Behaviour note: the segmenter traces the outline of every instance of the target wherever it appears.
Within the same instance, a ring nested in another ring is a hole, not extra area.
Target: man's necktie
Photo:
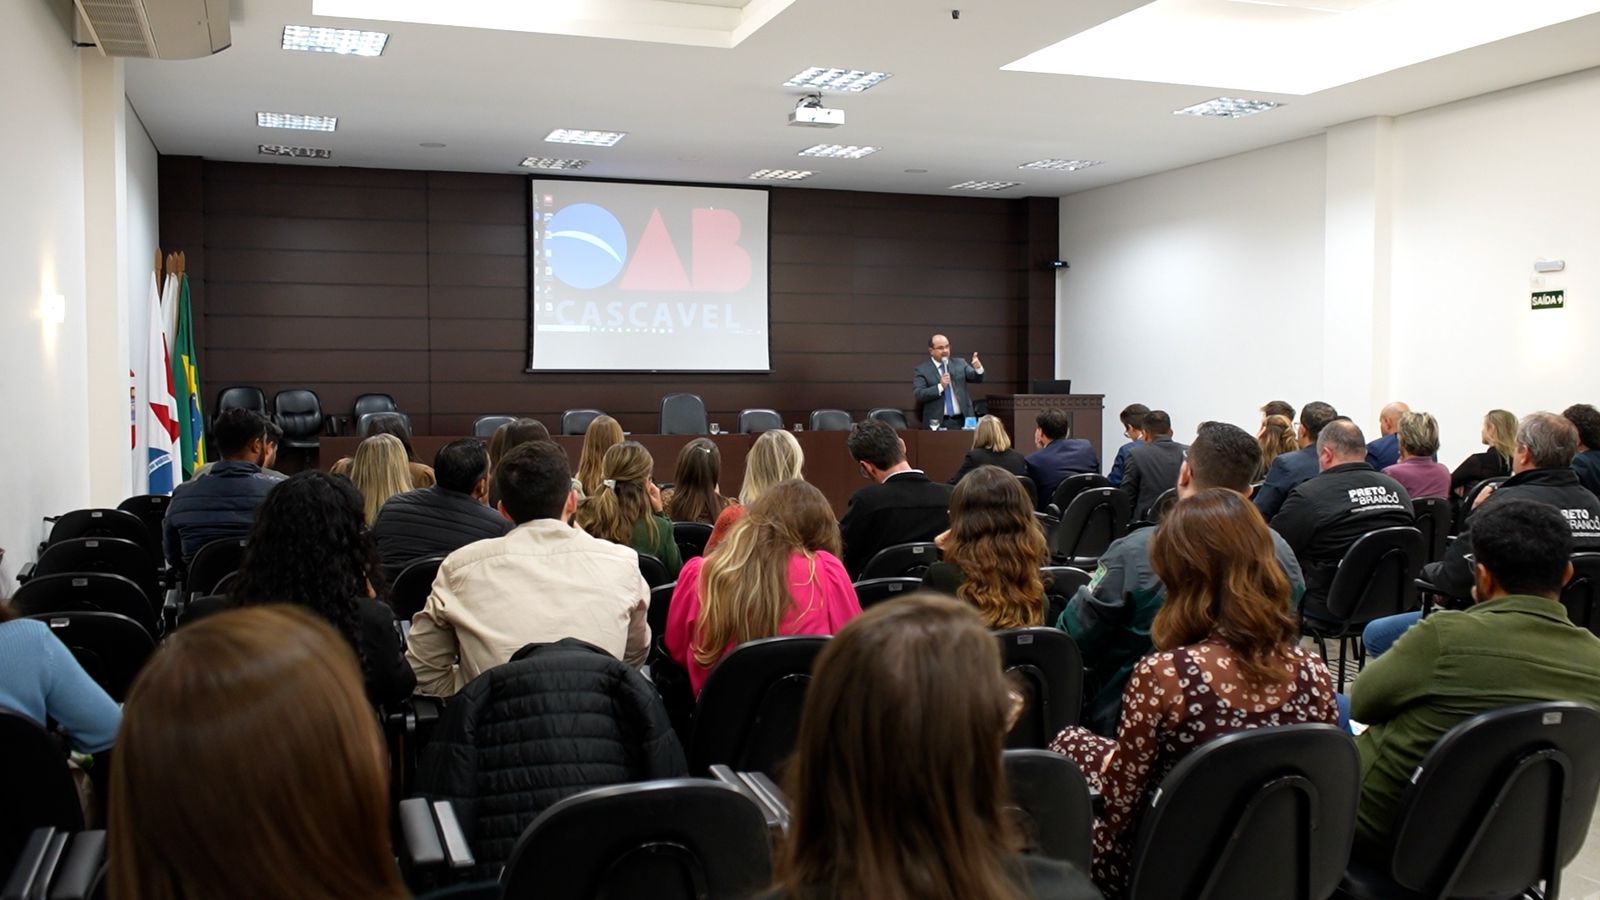
[[[945,416],[955,416],[957,412],[953,389],[953,382],[944,390],[945,408]],[[947,373],[947,363],[941,363],[940,368],[941,380]]]

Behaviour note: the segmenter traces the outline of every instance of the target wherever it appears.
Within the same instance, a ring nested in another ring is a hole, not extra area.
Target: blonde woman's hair
[[[632,546],[633,530],[638,522],[651,519],[652,508],[647,485],[653,470],[653,459],[647,450],[638,442],[626,441],[613,446],[604,453],[600,481],[579,507],[576,518],[578,526],[595,537],[626,546]]]
[[[351,465],[349,479],[362,492],[364,519],[369,526],[374,522],[380,509],[391,496],[413,489],[410,466],[403,443],[394,435],[380,434],[365,439],[358,446]]]
[[[1484,420],[1491,435],[1491,446],[1509,462],[1515,456],[1516,436],[1519,426],[1518,417],[1512,412],[1502,409],[1495,409],[1487,413]]]
[[[1260,473],[1265,473],[1275,459],[1280,455],[1300,449],[1298,436],[1289,417],[1278,415],[1271,415],[1264,419],[1259,442],[1262,452]]]
[[[619,422],[607,415],[600,415],[591,421],[585,432],[576,477],[582,485],[585,496],[592,496],[596,491],[603,477],[602,470],[605,455],[610,448],[624,441],[625,436]]]
[[[803,478],[804,454],[796,438],[789,432],[779,429],[762,433],[757,439],[747,457],[744,481],[739,496],[740,503],[745,506],[751,506],[764,491],[781,481]]]
[[[788,575],[790,559],[799,552],[808,560],[807,584],[816,581],[816,553],[825,550],[836,555],[840,554],[840,532],[831,507],[819,489],[801,480],[784,480],[767,488],[706,559],[699,576],[700,612],[695,625],[691,649],[698,664],[709,667],[717,663],[729,646],[778,634],[794,598]]]
[[[1001,420],[992,415],[985,415],[979,420],[974,436],[973,447],[990,450],[998,453],[1002,453],[1012,448],[1012,442]]]

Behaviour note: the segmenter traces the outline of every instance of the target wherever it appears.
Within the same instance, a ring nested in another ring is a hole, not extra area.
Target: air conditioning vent
[[[167,59],[187,59],[204,57],[221,51],[231,45],[229,0],[74,0],[80,14],[81,42],[96,45],[106,56]]]

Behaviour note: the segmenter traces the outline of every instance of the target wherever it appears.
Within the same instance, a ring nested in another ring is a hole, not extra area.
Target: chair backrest
[[[152,566],[159,567],[163,557],[159,538],[153,541],[149,530],[143,521],[133,513],[117,509],[79,509],[63,514],[53,523],[47,545],[74,538],[118,538],[128,540],[143,547],[150,556]]]
[[[818,409],[812,411],[809,418],[809,428],[813,431],[849,431],[853,424],[851,415],[848,411],[840,409]]]
[[[1334,619],[1348,625],[1370,622],[1375,619],[1410,611],[1416,606],[1416,580],[1425,561],[1426,549],[1420,530],[1409,526],[1395,526],[1375,530],[1360,537],[1350,548],[1340,562],[1327,597],[1327,609]]]
[[[1005,671],[1024,698],[1024,710],[1007,738],[1007,747],[1044,748],[1064,728],[1078,723],[1084,684],[1084,670],[1081,653],[1075,642],[1064,632],[1052,627],[1030,627],[996,631],[995,635],[1000,644]]]
[[[800,716],[815,660],[829,638],[825,636],[803,635],[760,639],[737,646],[715,665],[700,692],[689,751],[690,772],[703,775],[711,765],[725,764],[737,771],[762,771],[774,778],[780,777],[779,767],[792,751],[798,732]]]
[[[1026,843],[1024,850],[1071,863],[1083,872],[1090,871],[1094,814],[1088,783],[1075,763],[1064,755],[1041,749],[1009,749],[1004,751],[1004,764],[1012,801],[1010,808],[1016,811]]]
[[[1179,499],[1177,490],[1174,486],[1162,492],[1151,505],[1145,515],[1146,520],[1152,523],[1160,523],[1166,515]]]
[[[1051,534],[1051,547],[1052,559],[1057,562],[1073,562],[1087,565],[1089,561],[1099,557],[1113,541],[1123,536],[1128,530],[1129,511],[1124,494],[1116,489],[1108,487],[1092,487],[1077,494],[1063,512],[1059,524]]]
[[[758,408],[741,410],[738,416],[738,432],[752,434],[775,430],[781,430],[785,427],[781,416],[775,409]]]
[[[1454,526],[1455,530],[1459,531],[1463,528],[1465,520],[1471,513],[1478,498],[1486,488],[1493,484],[1497,486],[1507,480],[1509,476],[1494,476],[1477,482],[1469,487],[1458,506]]]
[[[171,501],[171,496],[166,494],[146,494],[129,497],[118,505],[118,509],[132,514],[139,518],[145,526],[150,538],[148,546],[161,547],[163,538],[162,528],[165,515]]]
[[[117,538],[74,538],[51,543],[40,556],[33,573],[34,577],[57,574],[93,572],[118,575],[128,579],[140,587],[153,607],[160,604],[163,599],[157,569],[143,545],[128,540]]]
[[[444,556],[434,556],[414,560],[407,564],[396,577],[390,588],[389,600],[397,618],[401,620],[409,620],[421,611],[426,602]]]
[[[913,593],[921,588],[922,582],[921,577],[881,577],[857,581],[853,585],[859,604],[863,610],[880,603]]]
[[[146,629],[133,619],[109,612],[78,611],[43,614],[29,617],[46,623],[54,635],[64,643],[89,676],[117,702],[122,702],[135,677],[155,649],[154,640]]]
[[[217,592],[217,587],[223,578],[237,571],[242,567],[247,541],[242,538],[223,538],[208,542],[199,549],[189,563],[184,581],[184,591],[191,595],[209,595]]]
[[[10,601],[13,608],[23,615],[37,616],[76,611],[98,611],[118,614],[139,623],[153,637],[158,635],[159,610],[137,584],[123,576],[98,572],[85,572],[36,576],[18,588]]]
[[[660,420],[660,433],[668,435],[702,435],[709,432],[708,418],[704,401],[698,395],[690,393],[674,393],[665,396],[662,401]]]
[[[1025,475],[1016,476],[1022,484],[1029,497],[1030,508],[1037,508],[1038,504],[1038,489],[1036,484],[1031,477]]]
[[[639,558],[639,568],[648,586],[652,588],[673,583],[674,579],[663,561],[654,555],[640,553]]]
[[[705,547],[713,531],[713,526],[702,522],[673,522],[674,539],[680,551],[680,557],[684,561],[704,555]]]
[[[594,789],[557,802],[537,817],[520,836],[501,877],[505,898],[538,897],[544,900],[583,900],[600,897],[648,897],[663,900],[750,897],[770,884],[772,859],[767,825],[759,807],[736,788],[706,779],[671,779],[652,782]]]
[[[518,417],[510,415],[485,415],[477,418],[473,425],[473,436],[480,438],[491,438],[499,428],[517,421]]]
[[[1453,511],[1449,498],[1425,497],[1413,499],[1414,521],[1417,528],[1422,535],[1426,554],[1425,562],[1437,561],[1443,558],[1449,534]]]
[[[1058,483],[1052,495],[1050,503],[1060,510],[1064,512],[1078,495],[1091,489],[1109,487],[1109,482],[1104,476],[1097,473],[1083,473],[1068,476]]]
[[[413,434],[412,423],[409,415],[405,413],[396,411],[384,411],[363,413],[355,419],[355,430],[357,435],[364,438],[370,436],[380,424],[397,420],[402,426],[407,435]]]
[[[941,552],[933,542],[913,542],[886,547],[875,554],[862,570],[858,580],[863,581],[885,578],[921,578],[932,564],[940,560]]]
[[[5,811],[0,817],[0,881],[4,881],[33,830],[40,827],[54,827],[68,831],[81,830],[84,825],[79,799],[63,747],[33,720],[16,713],[0,709],[0,809]]]
[[[1429,751],[1400,800],[1392,842],[1391,877],[1402,885],[1429,896],[1514,897],[1541,879],[1559,877],[1560,868],[1571,862],[1585,841],[1600,784],[1600,711],[1578,702],[1549,702],[1512,706],[1477,715],[1452,728]],[[1552,883],[1548,896],[1561,896]]]
[[[1352,846],[1360,783],[1360,761],[1353,739],[1334,725],[1297,724],[1247,730],[1219,737],[1193,751],[1167,775],[1143,811],[1136,840],[1130,900],[1220,900],[1245,897],[1326,898],[1332,894],[1343,875]]]
[[[265,395],[257,386],[232,386],[223,389],[219,392],[214,412],[214,416],[228,409],[246,409],[267,415],[267,405]]]
[[[1048,566],[1041,569],[1041,574],[1045,587],[1046,613],[1045,624],[1053,626],[1070,599],[1080,588],[1088,585],[1092,577],[1090,573],[1082,569],[1065,566]]]
[[[868,413],[868,419],[886,422],[897,430],[903,431],[909,429],[908,421],[904,411],[896,408],[873,408]]]
[[[1573,577],[1563,589],[1560,598],[1574,624],[1585,628],[1600,636],[1600,553],[1575,553],[1571,559],[1574,570]]]
[[[356,397],[352,405],[352,419],[359,421],[364,415],[389,412],[398,412],[399,408],[392,396],[385,393],[363,393]]]
[[[274,398],[274,417],[284,433],[285,441],[315,442],[322,431],[324,419],[320,400],[314,391],[306,389],[291,389],[278,392]]]
[[[592,421],[605,413],[597,409],[570,409],[563,412],[561,419],[561,434],[566,435],[583,435]]]

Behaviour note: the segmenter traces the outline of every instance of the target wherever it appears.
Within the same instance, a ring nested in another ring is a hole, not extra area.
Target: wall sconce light
[[[65,295],[59,294],[53,294],[45,297],[43,308],[43,317],[46,322],[57,325],[65,324],[67,303]]]

